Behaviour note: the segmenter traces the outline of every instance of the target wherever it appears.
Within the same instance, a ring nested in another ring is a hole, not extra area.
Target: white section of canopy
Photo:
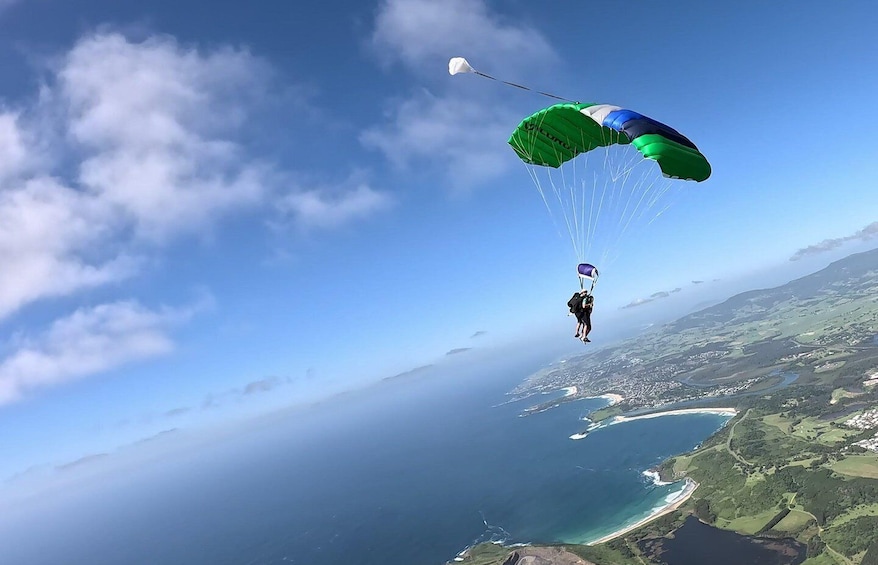
[[[582,109],[580,112],[590,117],[599,125],[603,125],[604,120],[608,114],[614,111],[622,109],[621,107],[607,104],[597,104],[599,105],[590,106]]]
[[[469,64],[465,58],[461,57],[454,57],[449,60],[449,75],[455,75],[459,73],[469,73],[474,72],[473,67]]]

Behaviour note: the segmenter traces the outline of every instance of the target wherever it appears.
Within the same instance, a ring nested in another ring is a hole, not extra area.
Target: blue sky
[[[619,258],[602,271],[595,322],[609,324],[637,310],[644,320],[677,302],[644,299],[676,288],[693,303],[699,295],[690,281],[736,280],[767,271],[801,272],[873,235],[878,198],[874,144],[877,52],[866,22],[878,18],[872,2],[782,4],[678,2],[672,8],[639,2],[325,1],[308,7],[288,2],[61,0],[0,0],[0,328],[0,425],[6,454],[0,476],[116,448],[168,428],[218,424],[351,388],[442,358],[451,348],[486,347],[570,331],[563,304],[575,284],[569,246],[558,234],[526,172],[504,141],[520,119],[551,101],[468,75],[448,76],[448,57],[463,55],[482,71],[574,98],[630,107],[674,126],[694,141],[713,164],[713,176],[703,184],[686,183],[665,215],[616,250]]]

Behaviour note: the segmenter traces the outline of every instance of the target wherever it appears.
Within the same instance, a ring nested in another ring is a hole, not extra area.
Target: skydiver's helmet
[[[582,289],[580,292],[580,293],[583,297],[588,295],[589,293],[588,289]]]

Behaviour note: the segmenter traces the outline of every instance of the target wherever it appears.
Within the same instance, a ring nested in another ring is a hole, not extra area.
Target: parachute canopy
[[[511,135],[508,142],[523,161],[528,164],[556,168],[580,154],[597,148],[617,144],[632,144],[646,158],[657,162],[664,176],[677,179],[704,181],[711,175],[711,167],[707,160],[690,140],[669,126],[633,111],[610,105],[587,103],[559,103],[539,111],[524,119]]]
[[[465,58],[461,57],[454,57],[449,60],[449,74],[453,76],[459,73],[467,73],[474,72],[473,67],[469,64]]]

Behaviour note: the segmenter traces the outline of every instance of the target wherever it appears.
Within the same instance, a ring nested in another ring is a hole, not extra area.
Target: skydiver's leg
[[[588,334],[590,333],[592,326],[590,317],[590,313],[587,313],[585,317],[584,324],[583,341],[590,341],[588,338]]]

